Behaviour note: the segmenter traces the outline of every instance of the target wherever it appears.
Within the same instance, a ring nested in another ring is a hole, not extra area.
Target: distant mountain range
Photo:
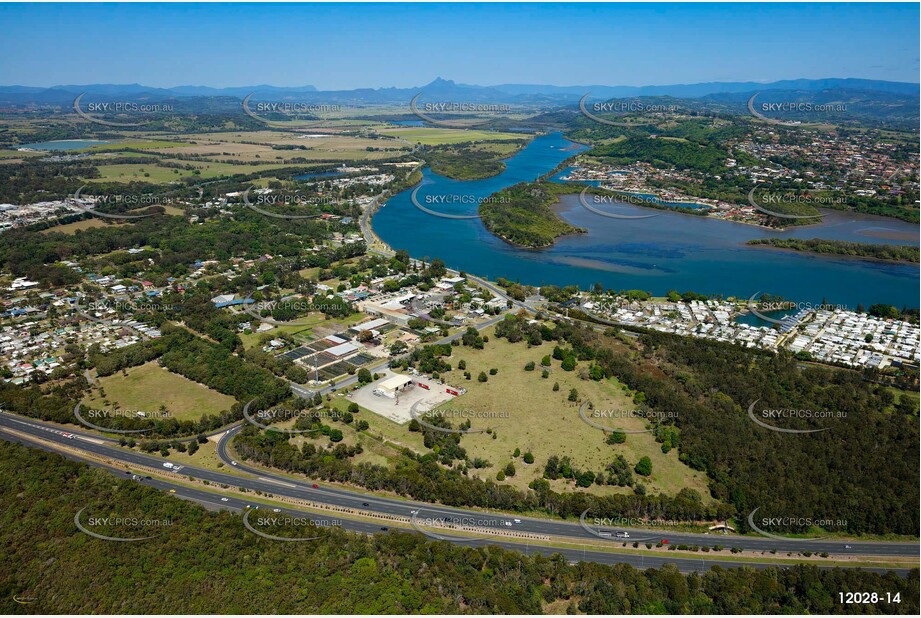
[[[405,104],[421,91],[425,101],[454,102],[486,102],[504,104],[548,106],[570,103],[590,92],[593,100],[634,97],[667,96],[678,98],[695,98],[742,94],[776,90],[804,92],[816,92],[839,89],[887,94],[902,97],[919,97],[919,84],[876,80],[843,78],[785,80],[767,83],[749,82],[716,82],[652,86],[608,86],[604,85],[564,86],[521,84],[504,84],[493,86],[466,85],[439,78],[428,84],[412,88],[391,88],[320,91],[313,86],[281,87],[266,85],[220,88],[201,86],[180,86],[168,88],[157,88],[136,84],[109,84],[59,85],[48,88],[20,86],[0,86],[0,106],[68,106],[80,93],[87,93],[86,100],[156,101],[187,98],[243,98],[252,92],[258,101],[313,102],[368,105],[381,104]]]

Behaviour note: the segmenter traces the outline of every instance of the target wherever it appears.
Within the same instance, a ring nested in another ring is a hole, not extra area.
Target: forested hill
[[[239,516],[212,512],[104,471],[0,440],[0,611],[6,614],[111,613],[115,614],[262,613],[266,614],[389,613],[485,613],[506,614],[582,612],[591,614],[710,613],[728,614],[872,612],[918,614],[918,571],[905,578],[861,572],[798,567],[787,570],[715,569],[704,575],[684,576],[673,568],[640,572],[628,566],[570,565],[565,559],[528,556],[496,548],[477,549],[434,543],[417,534],[391,532],[370,537],[325,528],[315,531],[320,540],[306,543],[276,543],[245,531]],[[143,517],[171,523],[157,530],[154,539],[137,543],[107,542],[86,536],[74,527],[74,514],[85,507],[98,516]],[[839,591],[900,592],[900,604],[838,604]],[[22,606],[12,597],[35,599]]]

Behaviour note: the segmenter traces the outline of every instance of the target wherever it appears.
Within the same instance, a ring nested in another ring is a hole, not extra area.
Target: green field
[[[381,131],[382,134],[401,138],[413,142],[425,145],[452,144],[466,142],[488,140],[519,140],[526,136],[519,134],[488,131],[471,129],[429,128],[409,128],[389,129]]]
[[[142,150],[151,150],[180,147],[190,145],[189,142],[160,140],[156,139],[137,139],[129,138],[125,140],[93,146],[82,150],[79,152],[105,152],[120,151],[128,148]]]
[[[139,182],[166,183],[193,175],[192,171],[162,167],[152,164],[114,164],[112,165],[99,165],[97,168],[102,178],[89,179],[90,182],[104,182],[108,181],[125,182]]]
[[[98,218],[91,218],[67,224],[51,227],[41,231],[41,233],[56,233],[73,234],[78,231],[94,228],[105,227],[108,225],[112,225],[112,223],[108,223]]]
[[[206,414],[216,414],[229,409],[235,402],[234,398],[217,392],[161,367],[155,362],[150,362],[126,371],[102,378],[98,381],[105,396],[100,393],[99,387],[93,387],[91,396],[83,401],[88,408],[103,409],[139,410],[151,413],[159,412],[161,403],[172,417],[181,420],[197,420]]]
[[[460,441],[470,457],[483,457],[492,463],[491,467],[470,472],[491,480],[509,461],[514,463],[517,475],[504,481],[524,489],[533,479],[542,477],[544,466],[551,455],[569,456],[576,468],[601,472],[616,454],[622,454],[632,467],[644,455],[653,461],[653,474],[643,480],[651,492],[674,494],[686,487],[697,490],[704,498],[708,495],[706,475],[689,468],[678,460],[677,448],[665,455],[651,433],[629,434],[624,445],[606,445],[606,433],[585,423],[579,418],[578,405],[567,400],[571,388],[577,388],[580,401],[591,400],[596,409],[634,410],[632,398],[615,379],[599,382],[579,379],[579,366],[572,372],[562,371],[560,361],[552,360],[550,377],[541,378],[540,362],[543,356],[552,354],[553,345],[547,342],[529,349],[525,343],[512,344],[492,336],[493,329],[486,329],[489,341],[483,350],[461,347],[455,348],[450,362],[455,369],[445,375],[447,384],[468,388],[468,392],[441,408],[508,414],[507,417],[473,422],[473,428],[487,427],[495,430],[495,439],[487,433],[467,434]],[[641,430],[646,427],[641,419],[629,419],[600,422],[628,430]],[[629,492],[629,488],[595,485],[585,490],[596,493]],[[516,448],[534,453],[535,461],[531,466],[512,456]],[[484,383],[477,382],[478,373],[497,368],[499,372]],[[463,358],[473,379],[468,381],[456,367]],[[574,487],[570,481],[558,480],[551,483],[556,490]],[[533,360],[538,367],[532,372],[524,371],[524,364]],[[551,390],[555,382],[560,384],[559,392]]]

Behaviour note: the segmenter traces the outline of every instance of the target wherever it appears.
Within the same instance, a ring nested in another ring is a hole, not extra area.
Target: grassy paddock
[[[160,410],[161,403],[172,416],[180,420],[196,420],[206,414],[215,414],[228,409],[236,402],[234,398],[220,393],[161,367],[155,361],[99,379],[99,382],[105,393],[105,397],[100,396],[98,387],[93,388],[92,395],[83,402],[88,408],[107,409],[139,410],[154,413]]]

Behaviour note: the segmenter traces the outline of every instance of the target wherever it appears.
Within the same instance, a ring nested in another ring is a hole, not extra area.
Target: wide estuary
[[[918,244],[918,226],[897,220],[827,210],[821,224],[777,232],[754,226],[629,205],[595,207],[626,215],[659,215],[644,219],[615,219],[594,214],[582,206],[577,195],[563,196],[556,211],[571,224],[588,229],[587,234],[559,238],[552,248],[531,250],[514,247],[490,234],[479,219],[451,219],[430,215],[413,205],[411,189],[392,197],[373,218],[373,228],[380,237],[395,249],[406,249],[415,258],[441,258],[451,267],[493,279],[502,277],[537,286],[546,284],[590,286],[597,282],[610,289],[644,289],[658,295],[673,290],[747,297],[757,292],[782,295],[791,300],[816,303],[824,301],[851,308],[881,302],[903,307],[918,307],[919,266],[823,256],[744,245],[748,240],[769,237],[825,238],[870,243]],[[535,180],[584,148],[554,134],[537,137],[525,149],[506,161],[507,169],[500,175],[479,181],[457,181],[439,176],[425,168],[417,200],[432,210],[457,215],[476,215],[476,200],[519,182]]]

